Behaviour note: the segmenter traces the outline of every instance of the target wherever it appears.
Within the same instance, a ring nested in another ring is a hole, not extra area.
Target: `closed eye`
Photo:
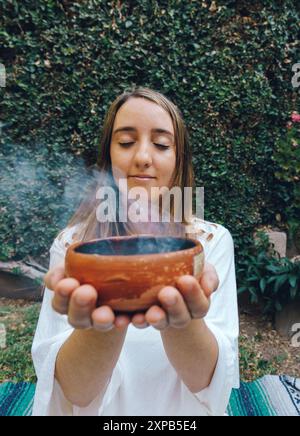
[[[164,145],[155,143],[154,146],[155,144],[158,148],[162,149],[166,149],[164,150],[171,148],[168,146]]]
[[[165,149],[165,150],[170,148],[171,147],[162,144],[154,143],[154,145],[161,149]],[[124,147],[128,147],[133,144],[135,143],[133,142],[129,142],[125,143],[120,143],[118,144]]]
[[[120,143],[118,144],[125,147],[130,145],[134,143],[135,142],[130,142],[126,143]]]

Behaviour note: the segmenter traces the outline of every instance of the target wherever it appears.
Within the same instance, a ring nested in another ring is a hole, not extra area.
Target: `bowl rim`
[[[112,236],[113,237],[96,238],[89,241],[78,241],[70,245],[67,250],[68,255],[72,253],[76,257],[80,256],[84,256],[85,259],[93,255],[93,258],[97,258],[105,260],[118,261],[124,261],[139,260],[148,259],[146,260],[165,258],[166,256],[171,257],[175,257],[179,256],[184,252],[190,254],[199,254],[204,252],[204,248],[202,244],[198,239],[193,238],[177,237],[174,238],[178,239],[187,240],[191,241],[195,244],[193,247],[182,250],[178,250],[169,252],[157,253],[138,254],[124,255],[115,255],[99,254],[79,253],[74,250],[79,246],[85,244],[91,244],[97,242],[101,240],[122,239],[135,239],[141,237],[147,237],[152,236],[158,239],[162,238],[173,237],[171,236],[158,236],[147,234],[142,234],[140,235]]]

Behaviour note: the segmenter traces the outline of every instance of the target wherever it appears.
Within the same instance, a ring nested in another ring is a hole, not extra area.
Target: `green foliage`
[[[298,250],[300,251],[300,225],[299,221],[300,211],[300,117],[297,113],[293,115],[299,118],[297,122],[289,122],[287,128],[286,136],[280,139],[277,143],[273,159],[278,168],[275,172],[275,177],[282,182],[286,182],[289,189],[290,197],[291,197],[286,211],[289,236],[294,242]]]
[[[6,348],[0,350],[0,383],[4,381],[12,381],[17,382],[22,381],[36,382],[36,377],[31,357],[31,347],[40,309],[40,304],[21,307],[9,306],[0,306],[0,322],[4,324],[7,332],[6,339]]]
[[[0,61],[7,69],[7,87],[0,89],[1,159],[5,159],[5,188],[0,191],[0,258],[22,258],[29,253],[43,255],[47,253],[55,232],[62,227],[74,206],[67,203],[63,187],[72,179],[72,172],[95,162],[102,122],[108,106],[118,94],[134,85],[148,86],[164,93],[181,108],[191,135],[197,186],[205,186],[206,219],[226,225],[231,230],[239,248],[257,224],[272,223],[279,212],[286,221],[285,209],[292,201],[288,183],[275,178],[273,157],[276,142],[285,135],[285,126],[292,110],[297,110],[296,93],[291,84],[292,65],[299,61],[297,39],[300,14],[297,0],[272,2],[219,0],[215,9],[211,1],[139,0],[127,2],[88,0],[84,2],[59,0],[32,1],[0,0]],[[22,187],[16,182],[16,168],[24,153],[26,166],[29,161],[37,175],[30,186],[28,178],[17,172]],[[13,199],[13,189],[18,198],[16,207]]]
[[[79,203],[82,193],[77,191],[84,173],[83,164],[78,162],[73,156],[62,151],[59,155],[59,159],[57,162],[55,155],[51,155],[48,148],[41,149],[35,159],[32,159],[32,151],[25,145],[16,146],[7,143],[0,153],[0,172],[1,176],[0,201],[1,219],[0,230],[0,259],[5,261],[10,258],[18,260],[24,258],[28,255],[47,257],[50,244],[59,229],[67,222],[67,218]],[[67,186],[62,186],[62,178]],[[81,174],[77,173],[81,170]]]
[[[246,257],[241,261],[237,269],[237,273],[239,285],[239,293],[245,292],[249,292],[252,303],[263,303],[263,308],[265,313],[274,313],[281,310],[286,303],[300,298],[300,262],[293,263],[289,259],[276,257],[272,247],[269,246],[268,236],[263,233],[258,233],[256,242],[248,252]]]
[[[258,355],[253,344],[248,337],[240,336],[239,341],[239,359],[240,371],[241,377],[243,381],[252,381],[264,376],[268,374],[278,374],[278,369],[275,364],[276,358],[274,359],[267,360]],[[282,358],[283,362],[285,360],[283,356]]]
[[[293,182],[296,184],[300,182],[300,128],[297,123],[287,130],[286,138],[282,138],[278,141],[276,150],[274,156],[274,160],[279,167],[278,171],[275,173],[275,177],[280,180],[288,182]],[[298,201],[300,202],[300,195]]]

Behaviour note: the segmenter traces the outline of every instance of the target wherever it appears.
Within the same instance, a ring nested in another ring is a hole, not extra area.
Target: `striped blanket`
[[[300,379],[287,376],[273,376],[269,375],[263,377],[252,383],[241,383],[240,389],[233,390],[228,407],[227,412],[230,416],[300,416]]]
[[[300,416],[300,379],[296,379],[288,376],[266,376],[252,383],[241,383],[241,387],[237,390],[233,390],[227,410],[228,415],[233,416]],[[28,383],[5,383],[0,386],[0,416],[30,416],[32,411],[33,400],[35,389],[35,385]]]

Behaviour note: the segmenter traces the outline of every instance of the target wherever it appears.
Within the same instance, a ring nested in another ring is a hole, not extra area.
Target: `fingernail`
[[[216,285],[216,282],[215,277],[211,276],[209,276],[207,280],[209,288],[212,290],[215,289]]]

